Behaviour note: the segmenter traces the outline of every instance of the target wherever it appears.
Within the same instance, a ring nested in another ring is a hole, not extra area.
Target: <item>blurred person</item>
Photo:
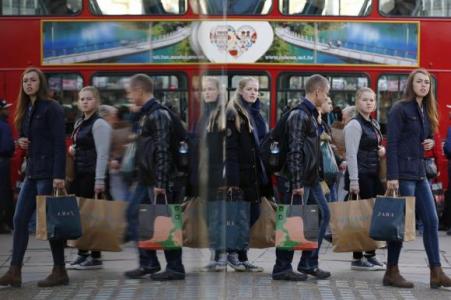
[[[54,189],[65,189],[65,134],[64,113],[62,107],[55,101],[48,98],[48,89],[45,75],[39,69],[31,67],[26,69],[21,76],[21,85],[18,97],[15,119],[15,124],[20,136],[17,143],[20,148],[27,151],[26,177],[19,195],[14,216],[13,248],[11,261],[9,270],[0,279],[0,285],[9,285],[17,287],[21,287],[21,271],[25,252],[27,248],[29,235],[28,224],[31,217],[36,211],[36,195],[51,195]],[[37,282],[38,287],[48,287],[69,284],[69,279],[65,268],[64,255],[65,240],[49,240],[53,261],[53,268],[51,274],[45,279]]]
[[[424,225],[423,241],[430,268],[430,288],[438,288],[442,286],[451,287],[451,279],[443,271],[441,266],[438,233],[438,219],[434,200],[430,186],[426,178],[424,162],[424,151],[431,150],[434,146],[433,134],[437,132],[439,119],[436,104],[435,94],[431,85],[432,79],[428,71],[424,69],[416,69],[411,72],[408,78],[406,88],[403,99],[394,104],[389,113],[388,118],[387,169],[387,190],[399,190],[401,196],[415,196],[416,210]],[[405,288],[413,288],[414,284],[403,278],[399,272],[398,263],[403,241],[387,241],[388,250],[387,269],[383,279],[383,285]]]
[[[346,174],[346,188],[351,195],[359,196],[362,199],[369,199],[384,193],[384,189],[380,181],[378,171],[380,158],[385,156],[385,149],[382,145],[382,136],[378,122],[370,116],[376,110],[376,96],[373,90],[365,87],[358,90],[355,97],[356,101],[355,105],[357,113],[355,117],[351,119],[345,127],[346,158],[348,171]],[[368,271],[386,270],[386,265],[378,260],[375,249],[370,251],[366,251],[365,255],[361,252],[354,252],[351,266],[351,270]]]
[[[121,162],[126,149],[127,145],[134,140],[131,128],[131,124],[123,120],[117,108],[107,105],[101,105],[99,109],[99,114],[112,128],[110,153],[109,158],[109,181],[110,193],[113,199],[115,200],[128,201],[130,184],[125,180],[120,172]]]
[[[446,141],[443,145],[443,147],[444,153],[448,161],[448,181],[447,198],[447,202],[449,203],[451,196],[451,125],[448,126]],[[448,229],[447,234],[447,235],[451,235],[451,229]],[[448,107],[451,108],[451,106]]]
[[[69,191],[79,197],[94,199],[98,196],[100,198],[104,197],[105,189],[105,182],[106,170],[108,162],[111,138],[111,126],[103,119],[99,115],[98,111],[101,101],[100,95],[96,87],[90,86],[86,86],[79,91],[78,104],[78,108],[82,114],[81,118],[76,121],[72,135],[73,145],[69,148],[69,152],[74,158],[74,171],[75,175]],[[74,260],[65,266],[68,268],[80,270],[98,269],[103,268],[103,264],[100,251],[89,251],[85,249],[79,249],[77,257],[73,259]]]
[[[10,162],[14,153],[15,147],[11,128],[8,121],[10,103],[5,100],[0,100],[0,233],[11,233],[14,206],[10,176]]]
[[[253,77],[245,77],[239,81],[237,90],[227,106],[227,111],[226,166],[227,185],[230,192],[238,191],[242,193],[244,201],[250,202],[249,228],[256,222],[260,214],[260,202],[262,196],[270,196],[270,183],[269,178],[259,154],[260,143],[268,131],[268,127],[260,111],[259,88],[259,83],[257,79]],[[248,249],[228,249],[227,264],[237,271],[262,272],[263,268],[255,265],[250,262],[247,255]]]

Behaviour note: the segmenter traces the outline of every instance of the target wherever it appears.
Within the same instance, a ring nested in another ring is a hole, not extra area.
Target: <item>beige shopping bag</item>
[[[183,246],[187,247],[196,248],[209,248],[208,234],[208,230],[206,218],[206,205],[208,204],[197,197],[188,200],[181,206],[184,211],[183,216]]]
[[[412,241],[416,239],[415,208],[415,197],[412,196],[408,197],[403,197],[400,196],[401,198],[405,198],[406,202],[405,226],[404,241]]]
[[[337,202],[329,203],[329,207],[331,216],[330,223],[330,228],[332,233],[333,251],[336,252],[355,252],[375,250],[384,246],[386,242],[375,241],[369,237],[369,231],[375,199],[371,199],[367,200],[349,200],[345,202]]]
[[[250,231],[250,235],[249,248],[267,248],[275,246],[275,227],[276,209],[277,205],[272,201],[271,201],[266,198],[262,198],[260,205],[260,216],[252,227]]]
[[[123,201],[113,201],[94,199],[79,198],[79,203],[83,235],[79,239],[68,241],[68,245],[82,250],[107,251],[118,252],[122,250],[121,245],[123,241],[124,233],[126,226],[126,215],[127,203]]]

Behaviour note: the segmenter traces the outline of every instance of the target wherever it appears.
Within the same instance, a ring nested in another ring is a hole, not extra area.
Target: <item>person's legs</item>
[[[119,172],[110,172],[110,176],[109,180],[110,184],[110,192],[113,199],[114,200],[127,201],[129,196],[128,195],[128,189],[129,189],[128,185],[125,181],[122,176]]]

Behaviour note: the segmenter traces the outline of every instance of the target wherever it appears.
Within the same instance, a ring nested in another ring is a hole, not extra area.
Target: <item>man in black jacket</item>
[[[152,166],[152,170],[144,169],[138,162],[138,182],[129,204],[127,214],[132,235],[131,239],[138,241],[138,233],[139,205],[143,203],[154,202],[158,199],[166,198],[170,204],[174,200],[174,165],[170,153],[170,139],[172,120],[168,110],[154,108],[159,105],[153,94],[153,83],[151,78],[144,74],[135,74],[130,80],[127,90],[127,97],[131,103],[141,108],[138,115],[139,123],[136,127],[138,139],[136,145],[144,145],[144,140],[151,141],[153,152],[146,151],[143,147],[137,146],[135,162],[148,160]],[[138,279],[150,273],[153,280],[180,280],[185,278],[185,273],[182,261],[182,250],[164,250],[167,263],[166,271],[154,274],[161,269],[155,250],[139,250],[139,268],[125,273],[127,278]]]
[[[285,194],[284,201],[287,205],[294,198],[299,203],[299,199],[312,200],[317,203],[321,213],[321,220],[318,241],[318,249],[311,251],[303,251],[297,270],[301,273],[293,272],[291,265],[294,253],[293,251],[276,250],[276,263],[273,270],[273,280],[299,281],[306,280],[308,274],[319,279],[329,278],[331,273],[318,268],[318,254],[330,217],[328,206],[320,185],[320,181],[322,170],[322,158],[320,148],[320,141],[319,114],[318,109],[327,99],[330,87],[327,79],[320,75],[315,74],[308,79],[305,85],[306,97],[300,105],[298,109],[294,109],[290,114],[287,120],[288,148],[287,159],[284,171],[290,181],[290,191]]]
[[[14,144],[11,127],[8,123],[8,116],[9,108],[11,105],[4,100],[0,100],[0,233],[10,233],[10,227],[12,227],[12,221],[14,206],[12,196],[12,192],[10,178],[10,160],[14,153]]]

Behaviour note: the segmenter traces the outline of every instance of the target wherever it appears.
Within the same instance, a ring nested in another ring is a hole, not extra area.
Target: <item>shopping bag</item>
[[[260,205],[260,216],[250,229],[250,235],[249,248],[267,248],[275,246],[275,228],[276,212],[277,206],[274,202],[267,199],[268,198],[262,197]]]
[[[68,245],[82,250],[103,251],[107,251],[118,252],[122,250],[121,247],[126,226],[126,220],[125,216],[127,207],[127,203],[123,201],[110,201],[98,199],[93,199],[79,198],[79,202],[82,230],[83,234],[79,239],[68,241]]]
[[[328,142],[324,141],[325,142],[322,142],[320,147],[321,149],[323,164],[323,169],[324,179],[328,182],[335,182],[339,171],[338,167],[333,150]]]
[[[243,249],[247,249],[249,245],[250,231],[249,225],[250,211],[250,202],[243,200],[243,195],[241,190],[232,190],[226,192],[225,198],[226,196],[225,202],[217,202],[218,205],[225,204],[225,245],[226,249],[236,250]]]
[[[143,204],[140,206],[139,217],[139,238],[138,247],[147,250],[156,250],[160,249],[169,250],[179,249],[183,246],[182,227],[182,212],[181,205],[177,204],[167,204],[167,199],[165,196],[165,204]]]
[[[206,201],[202,201],[199,197],[195,197],[188,200],[182,204],[183,216],[183,246],[187,247],[196,248],[209,248],[209,238],[207,222],[207,205]]]
[[[415,197],[397,197],[396,195],[390,196],[384,195],[386,196],[377,196],[375,204],[373,209],[373,213],[370,228],[370,237],[375,240],[384,241],[409,241],[415,239]]]
[[[37,216],[36,229],[36,238],[42,240],[63,240],[79,238],[82,234],[79,210],[76,198],[74,195],[66,195],[44,196],[40,195],[36,197]]]
[[[330,227],[332,234],[333,252],[356,252],[369,251],[384,247],[385,242],[377,241],[374,240],[369,237],[369,231],[375,199],[362,200],[358,199],[354,201],[349,199],[345,202],[334,202],[328,204],[331,216],[330,221]]]
[[[134,142],[126,145],[126,149],[123,156],[121,161],[120,172],[124,178],[128,180],[129,179],[133,178],[135,170],[135,161],[136,147],[136,143]]]
[[[293,204],[293,196],[290,204],[279,204],[277,209],[276,218],[276,235],[275,246],[280,249],[285,250],[313,250],[318,248],[319,222],[319,217],[318,206],[316,205]]]

